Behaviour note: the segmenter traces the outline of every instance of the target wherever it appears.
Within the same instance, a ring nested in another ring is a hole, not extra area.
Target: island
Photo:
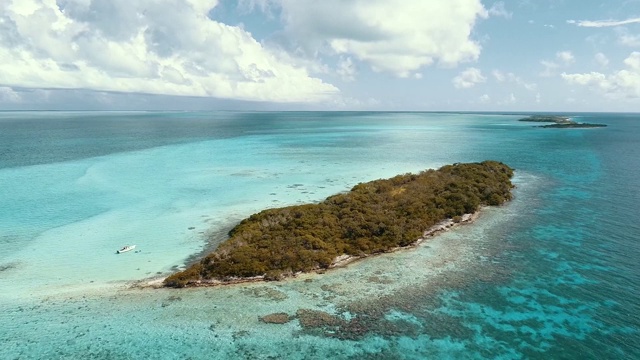
[[[405,174],[355,185],[350,191],[331,196],[319,203],[292,206],[264,210],[242,221],[229,232],[229,238],[219,245],[217,249],[183,271],[174,274],[163,280],[166,287],[209,286],[242,282],[279,280],[306,272],[321,272],[357,259],[416,245],[426,238],[455,224],[467,221],[483,206],[497,206],[511,199],[513,169],[498,161],[485,161],[478,163],[458,163],[413,174]]]
[[[580,123],[574,121],[570,118],[565,116],[545,115],[533,115],[528,117],[517,120],[519,121],[528,122],[549,123],[553,123],[553,124],[537,126],[543,128],[590,128],[605,127],[608,125],[602,124]]]

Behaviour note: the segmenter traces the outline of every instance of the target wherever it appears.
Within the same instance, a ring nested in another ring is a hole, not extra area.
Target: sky
[[[286,0],[0,0],[0,110],[321,110],[591,112],[640,112],[640,0]]]

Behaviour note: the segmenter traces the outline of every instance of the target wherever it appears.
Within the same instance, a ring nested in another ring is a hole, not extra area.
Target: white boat
[[[132,250],[135,249],[136,245],[126,245],[128,246],[125,246],[121,249],[116,251],[116,253],[120,254],[121,253],[127,252]]]

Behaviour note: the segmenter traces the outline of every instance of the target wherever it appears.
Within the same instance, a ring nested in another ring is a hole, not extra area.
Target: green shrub
[[[218,279],[223,281],[231,278],[261,276],[271,280],[278,280],[289,274],[328,268],[335,257],[344,254],[359,256],[384,252],[394,248],[412,244],[421,236],[424,230],[447,218],[460,222],[462,214],[475,212],[481,205],[498,205],[511,199],[513,169],[497,161],[486,161],[481,163],[457,164],[444,166],[438,170],[429,170],[416,174],[402,174],[387,180],[377,180],[356,185],[350,192],[331,196],[321,203],[264,210],[242,221],[228,233],[230,238],[199,263],[184,271],[175,274],[164,280],[167,286],[182,287],[201,279]]]
[[[164,281],[165,286],[181,288],[186,286],[190,283],[194,282],[200,279],[200,275],[202,271],[203,266],[199,263],[190,267],[183,271],[174,274],[166,278]]]

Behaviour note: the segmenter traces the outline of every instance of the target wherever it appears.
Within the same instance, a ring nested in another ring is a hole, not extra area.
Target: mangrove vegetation
[[[221,244],[216,250],[185,270],[169,276],[164,282],[165,286],[178,287],[214,282],[235,282],[254,278],[277,280],[301,272],[328,269],[339,256],[361,257],[384,252],[413,244],[422,237],[425,230],[447,219],[458,221],[464,214],[475,213],[482,205],[499,205],[511,198],[513,169],[495,160],[478,163],[454,164],[416,174],[406,174],[387,179],[358,184],[348,192],[331,196],[319,203],[264,210],[242,221],[229,232],[229,239]]]

